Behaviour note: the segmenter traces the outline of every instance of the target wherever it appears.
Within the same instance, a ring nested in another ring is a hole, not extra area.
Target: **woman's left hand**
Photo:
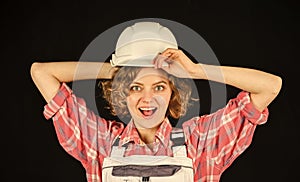
[[[156,68],[160,68],[173,75],[177,77],[184,78],[189,78],[193,77],[193,76],[197,70],[198,65],[191,61],[191,59],[183,53],[183,51],[178,49],[168,48],[163,52],[158,55],[153,61],[154,67]],[[163,63],[167,63],[169,65],[165,66],[164,67]]]

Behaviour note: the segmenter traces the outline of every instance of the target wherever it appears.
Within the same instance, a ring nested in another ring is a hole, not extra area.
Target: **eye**
[[[130,88],[131,91],[141,91],[141,87],[136,85],[132,86]]]
[[[155,91],[162,91],[166,88],[162,85],[158,85],[155,87]]]

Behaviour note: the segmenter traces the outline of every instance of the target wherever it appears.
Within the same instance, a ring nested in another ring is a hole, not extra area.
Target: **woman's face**
[[[152,68],[142,68],[133,81],[130,85],[130,91],[127,97],[127,106],[136,127],[144,129],[147,128],[153,128],[159,126],[164,119],[168,107],[172,92],[169,83],[166,73],[161,70]]]

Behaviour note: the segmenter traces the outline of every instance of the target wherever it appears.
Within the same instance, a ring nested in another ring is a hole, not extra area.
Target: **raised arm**
[[[107,79],[111,78],[112,73],[113,69],[109,63],[95,62],[85,62],[67,61],[65,62],[34,62],[31,66],[30,73],[33,80],[36,86],[46,101],[49,102],[55,95],[57,93],[62,82],[71,82],[76,80],[93,79],[99,78],[100,79]]]
[[[211,65],[199,64],[195,67],[200,70],[197,75],[193,75],[197,78],[206,79],[224,83],[238,88],[245,91],[250,92],[251,101],[254,105],[259,111],[263,111],[275,98],[278,94],[281,88],[282,81],[280,77],[260,70],[253,69],[240,67],[226,66],[217,66]]]
[[[278,94],[280,90],[282,85],[282,81],[280,77],[273,74],[269,73],[259,70],[247,68],[239,67],[228,66],[224,66],[201,64],[196,64],[191,61],[181,50],[173,49],[167,49],[161,54],[161,58],[158,58],[154,63],[157,68],[161,68],[174,75],[180,77],[186,77],[188,76],[194,79],[203,79],[210,80],[227,84],[238,88],[245,91],[250,92],[251,101],[254,105],[259,111],[263,111],[275,98]],[[162,62],[165,61],[169,63],[169,67],[162,67]]]

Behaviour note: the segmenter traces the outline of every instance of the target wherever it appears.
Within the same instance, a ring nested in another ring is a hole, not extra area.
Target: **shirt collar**
[[[132,119],[129,122],[122,133],[120,140],[120,144],[121,146],[126,144],[130,142],[134,142],[136,144],[141,144],[142,142],[140,138],[137,130]],[[156,132],[155,137],[161,143],[165,146],[168,146],[168,143],[170,139],[170,134],[172,130],[172,127],[168,119],[169,118],[165,118]]]

